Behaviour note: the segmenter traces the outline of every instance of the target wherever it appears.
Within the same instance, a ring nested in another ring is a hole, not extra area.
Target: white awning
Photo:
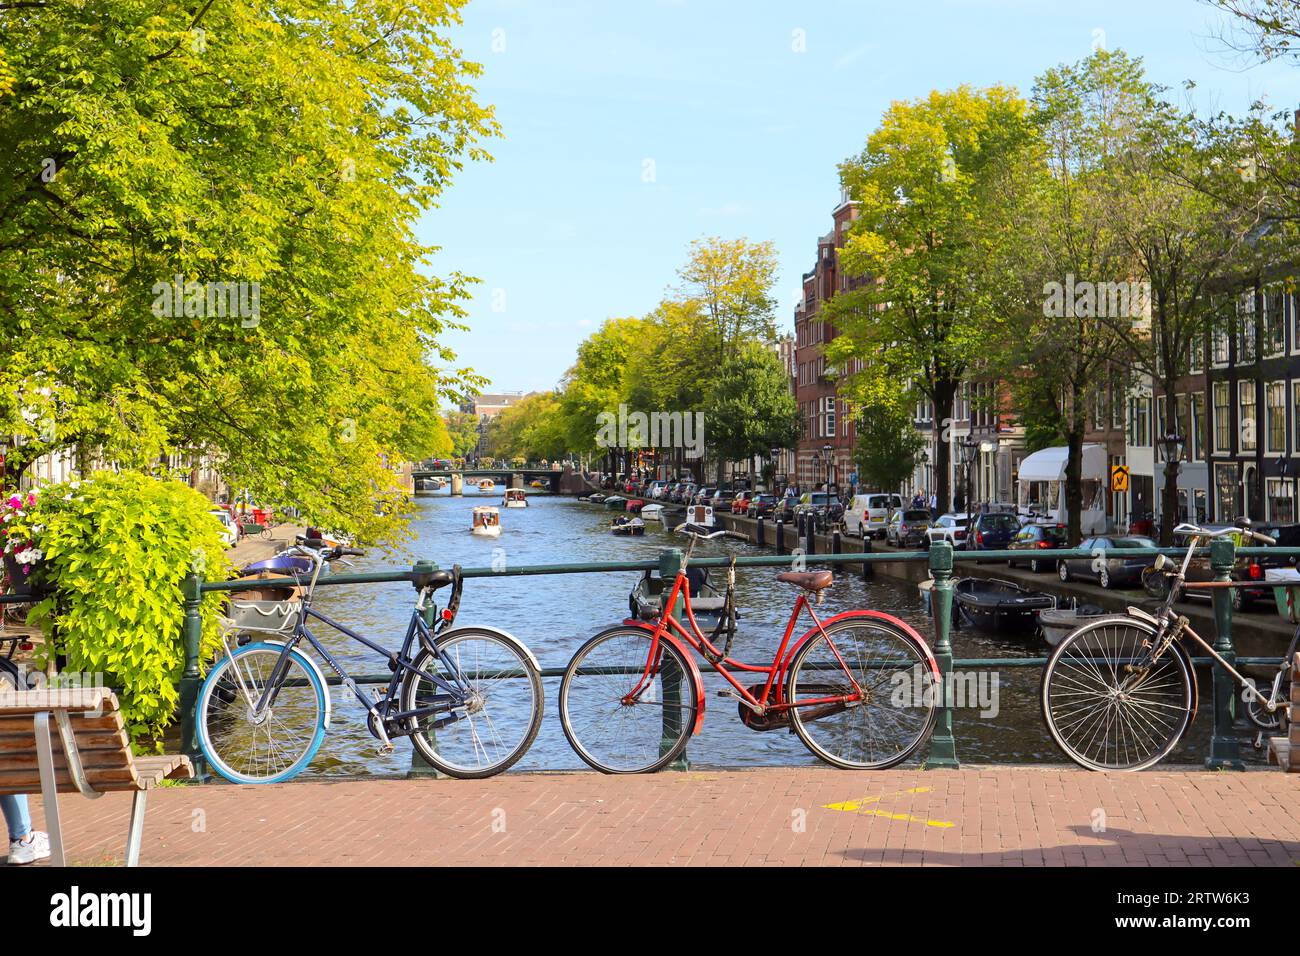
[[[1019,481],[1064,481],[1069,451],[1067,446],[1042,449],[1029,455],[1019,464],[1018,477]],[[1085,479],[1103,480],[1105,476],[1106,458],[1106,448],[1098,444],[1084,444],[1082,448],[1082,463],[1081,476]]]

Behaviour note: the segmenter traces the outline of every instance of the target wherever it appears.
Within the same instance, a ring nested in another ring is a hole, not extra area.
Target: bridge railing
[[[934,581],[932,601],[933,639],[932,648],[941,672],[939,715],[924,764],[928,768],[954,768],[960,765],[953,725],[955,704],[951,676],[956,669],[983,669],[1040,667],[1048,661],[1044,655],[1018,658],[954,658],[951,640],[954,569],[963,562],[1024,558],[1024,551],[955,552],[947,542],[935,542],[927,552],[769,555],[737,556],[733,561],[738,568],[790,567],[791,563],[822,566],[867,565],[890,562],[926,563]],[[195,727],[195,705],[202,679],[199,648],[201,635],[200,607],[203,596],[214,592],[236,592],[268,586],[266,580],[206,582],[194,574],[185,580],[185,668],[181,682],[182,749],[200,764],[202,760]],[[524,565],[505,568],[469,567],[460,569],[466,579],[553,575],[656,571],[669,582],[683,566],[684,551],[668,547],[652,559]],[[1234,679],[1221,665],[1213,664],[1213,727],[1207,767],[1219,769],[1244,769],[1238,738],[1234,732],[1237,696]],[[1238,658],[1234,648],[1232,603],[1228,588],[1217,588],[1211,593],[1216,627],[1215,649],[1230,665],[1279,665],[1281,658]],[[1300,548],[1238,548],[1227,538],[1214,540],[1208,551],[1215,581],[1228,582],[1238,556],[1300,557]],[[412,581],[414,575],[432,567],[425,561],[409,569],[324,575],[317,582],[321,587]],[[1183,555],[1182,549],[1106,549],[1107,558]],[[1052,559],[1096,558],[1098,553],[1090,549],[1053,550]],[[693,567],[726,567],[732,563],[732,557],[691,557]],[[357,676],[361,683],[388,683],[390,673]],[[565,662],[544,667],[543,677],[557,677],[563,673]],[[1211,663],[1210,659],[1196,659],[1198,666]]]

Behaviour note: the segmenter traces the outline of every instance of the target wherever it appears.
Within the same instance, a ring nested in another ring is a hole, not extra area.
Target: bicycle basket
[[[240,601],[232,600],[229,604],[227,615],[233,630],[247,632],[284,633],[295,629],[302,607],[301,601],[266,601],[256,600]]]

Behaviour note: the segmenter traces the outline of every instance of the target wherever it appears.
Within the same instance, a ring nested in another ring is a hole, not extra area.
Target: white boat
[[[489,493],[495,490],[496,484],[494,480],[487,478],[483,478],[476,483],[480,493],[489,492]]]
[[[648,520],[663,521],[664,506],[660,504],[649,504],[642,507],[640,514],[643,520]]]
[[[512,488],[506,490],[505,496],[503,500],[503,506],[510,508],[523,508],[528,506],[528,503],[525,491],[519,488]]]
[[[446,481],[440,477],[435,477],[431,479],[430,489],[434,491],[441,491],[446,485]]]
[[[480,506],[473,509],[473,513],[471,533],[482,536],[496,537],[501,534],[500,516],[498,507]]]
[[[1043,636],[1049,645],[1056,646],[1071,633],[1083,626],[1107,616],[1107,612],[1099,607],[1085,604],[1075,608],[1064,608],[1046,609],[1038,611],[1038,623]]]
[[[701,528],[713,528],[715,523],[713,507],[704,505],[691,505],[686,510],[686,523]]]

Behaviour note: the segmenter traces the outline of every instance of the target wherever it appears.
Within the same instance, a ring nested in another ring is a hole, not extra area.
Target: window
[[[1227,330],[1222,328],[1216,328],[1212,334],[1211,345],[1211,355],[1212,363],[1218,367],[1226,367],[1230,362],[1229,349],[1229,336]]]
[[[1240,503],[1240,486],[1237,476],[1237,464],[1220,464],[1215,466],[1215,483],[1217,520],[1223,522],[1233,521],[1241,512]]]
[[[1267,514],[1270,520],[1289,523],[1294,520],[1294,502],[1291,483],[1290,479],[1268,478],[1266,482]]]
[[[1190,417],[1188,395],[1175,395],[1174,407],[1175,411],[1175,419],[1173,426],[1176,434],[1183,438],[1185,450],[1190,460],[1193,443],[1193,437]]]
[[[1239,435],[1240,439],[1239,447],[1240,451],[1253,451],[1257,449],[1256,438],[1256,406],[1255,383],[1252,379],[1238,382]]]
[[[1237,359],[1239,364],[1253,363],[1256,359],[1256,316],[1254,291],[1241,294],[1238,300],[1237,311]]]
[[[1204,366],[1205,350],[1205,343],[1203,338],[1198,335],[1192,341],[1189,351],[1189,372],[1194,373],[1198,373],[1203,370]]]
[[[1124,409],[1122,397],[1122,389],[1118,384],[1112,384],[1110,392],[1111,428],[1118,431],[1122,431],[1124,427],[1123,413]]]
[[[1135,447],[1150,447],[1151,443],[1150,417],[1151,411],[1149,397],[1136,397],[1129,400],[1129,427],[1128,444]],[[1296,395],[1300,399],[1300,390]]]
[[[1292,418],[1294,430],[1292,448],[1300,452],[1300,380],[1296,380],[1292,385],[1292,401],[1293,411]]]
[[[1203,461],[1205,457],[1204,439],[1205,431],[1205,394],[1202,392],[1192,393],[1190,409],[1190,431],[1187,437],[1188,447],[1190,451],[1190,461]]]
[[[1154,436],[1157,441],[1168,432],[1166,409],[1166,400],[1165,396],[1160,396],[1156,398],[1155,411],[1155,427]]]
[[[1270,453],[1284,454],[1286,450],[1286,382],[1269,382],[1265,388],[1265,404],[1267,437],[1265,450]]]
[[[1225,382],[1214,382],[1213,387],[1213,416],[1214,438],[1213,445],[1215,453],[1227,453],[1231,451],[1231,417],[1229,384]],[[1296,394],[1297,401],[1300,402],[1300,388]]]
[[[1285,353],[1285,321],[1282,289],[1280,283],[1275,283],[1265,288],[1261,298],[1263,309],[1263,350],[1265,357],[1275,357]]]

